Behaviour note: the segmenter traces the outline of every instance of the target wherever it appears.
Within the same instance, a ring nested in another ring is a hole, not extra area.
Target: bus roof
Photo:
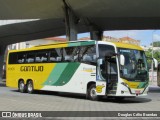
[[[118,42],[111,42],[117,46],[115,47],[126,48],[139,50],[143,50],[143,48],[137,45],[124,43]]]
[[[79,46],[92,45],[96,44],[96,41],[94,40],[89,40],[85,41],[87,40],[83,41],[81,40],[79,41],[73,41],[61,42],[52,44],[48,44],[36,46],[29,48],[18,50],[10,50],[10,52],[15,52],[28,51],[35,50],[46,49],[55,48],[66,47]],[[135,49],[139,50],[143,50],[141,47],[136,45],[124,43],[118,42],[112,42],[98,41],[104,43],[109,43],[113,44],[117,47],[124,48]]]
[[[29,48],[18,50],[10,50],[10,52],[27,51],[36,50],[45,49],[56,48],[67,47],[78,46],[93,45],[97,42],[94,40],[88,40],[86,41],[74,41],[60,42],[51,44],[47,44],[36,46]]]

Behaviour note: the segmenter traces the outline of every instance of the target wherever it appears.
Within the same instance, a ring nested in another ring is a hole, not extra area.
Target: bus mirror
[[[120,65],[124,66],[125,60],[124,54],[123,56],[121,53],[120,58]]]
[[[158,62],[154,57],[153,60],[155,67],[156,69],[158,66]]]
[[[102,59],[98,59],[98,64],[101,65],[103,64],[103,60]]]

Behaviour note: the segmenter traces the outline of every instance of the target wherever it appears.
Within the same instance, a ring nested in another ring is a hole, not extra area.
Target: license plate
[[[140,90],[136,90],[135,92],[136,94],[140,94]]]

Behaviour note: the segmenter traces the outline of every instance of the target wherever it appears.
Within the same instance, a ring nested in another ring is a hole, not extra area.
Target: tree
[[[147,50],[149,51],[145,51],[145,53],[148,59],[147,60],[149,68],[151,67],[152,59],[151,60],[152,56],[152,49]],[[160,61],[160,51],[154,51],[153,57],[157,60],[158,60],[159,63]]]
[[[155,47],[160,47],[160,41],[155,41],[157,42],[153,42],[153,45]],[[152,43],[150,44],[151,46],[152,44]]]

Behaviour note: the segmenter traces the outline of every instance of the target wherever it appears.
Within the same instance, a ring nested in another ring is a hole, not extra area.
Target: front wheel
[[[32,81],[28,81],[27,86],[27,92],[31,94],[34,92],[33,82]]]
[[[96,86],[97,85],[93,84],[88,88],[87,93],[87,98],[89,98],[89,99],[94,101],[98,100],[98,97],[96,93]]]

